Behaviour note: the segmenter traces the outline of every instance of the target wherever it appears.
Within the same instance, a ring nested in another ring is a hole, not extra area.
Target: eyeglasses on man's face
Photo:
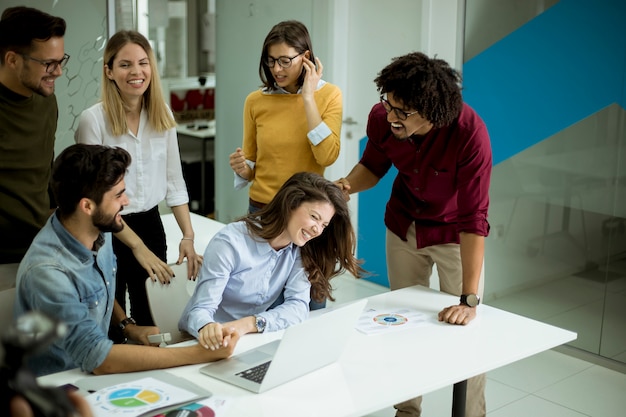
[[[272,68],[274,67],[276,62],[278,62],[279,66],[286,69],[287,68],[291,67],[292,63],[293,60],[304,53],[305,52],[303,52],[291,57],[285,56],[281,56],[277,58],[270,57],[268,56],[264,62],[267,67]]]
[[[35,58],[30,56],[26,54],[19,54],[23,57],[36,62],[40,64],[45,67],[45,73],[52,74],[59,66],[62,70],[69,60],[70,56],[68,54],[64,54],[63,58],[60,60],[56,60],[46,61]]]
[[[402,120],[406,120],[409,117],[415,114],[418,114],[418,111],[416,111],[408,113],[396,107],[392,106],[386,98],[384,94],[380,96],[380,101],[382,104],[387,113],[389,113],[393,110],[398,119]]]

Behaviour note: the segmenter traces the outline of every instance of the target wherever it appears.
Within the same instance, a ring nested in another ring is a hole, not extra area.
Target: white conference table
[[[197,365],[174,368],[166,371],[195,383],[222,398],[227,398],[228,404],[222,417],[254,415],[259,417],[360,416],[391,406],[396,403],[437,390],[571,341],[577,337],[575,333],[485,305],[479,305],[477,318],[465,327],[437,322],[437,314],[443,307],[458,303],[458,297],[417,286],[369,297],[367,308],[396,311],[406,307],[417,309],[429,317],[425,326],[404,330],[390,331],[385,334],[367,335],[354,330],[350,343],[338,362],[261,394],[255,394],[201,374]],[[281,336],[282,332],[244,335],[235,349],[236,354]],[[39,378],[41,384],[56,386],[73,382],[86,376],[78,370],[72,370]]]

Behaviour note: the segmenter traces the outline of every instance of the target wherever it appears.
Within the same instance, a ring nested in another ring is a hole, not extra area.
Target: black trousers
[[[126,311],[126,290],[128,290],[130,305],[130,313],[139,325],[148,326],[154,325],[145,287],[145,281],[148,275],[144,268],[138,263],[130,249],[118,239],[113,238],[113,248],[117,258],[116,293],[116,299],[122,308]],[[145,212],[131,214],[123,216],[125,222],[143,241],[150,250],[166,263],[166,246],[165,233],[157,206]]]

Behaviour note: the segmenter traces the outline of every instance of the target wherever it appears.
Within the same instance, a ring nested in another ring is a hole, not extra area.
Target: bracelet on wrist
[[[180,240],[189,240],[193,242],[195,240],[192,238],[184,237]]]

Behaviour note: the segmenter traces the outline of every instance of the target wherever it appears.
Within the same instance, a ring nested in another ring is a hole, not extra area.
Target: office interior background
[[[372,79],[394,57],[416,50],[445,59],[464,74],[464,99],[477,110],[489,127],[494,155],[489,221],[493,229],[486,242],[484,301],[488,304],[578,332],[578,338],[567,351],[625,373],[626,365],[626,237],[626,154],[624,104],[626,100],[626,34],[621,27],[626,19],[626,4],[621,0],[386,0],[107,0],[3,0],[3,7],[26,4],[66,18],[68,25],[64,46],[72,58],[56,86],[60,112],[56,153],[71,144],[79,113],[99,99],[103,49],[111,30],[134,27],[145,33],[155,45],[165,88],[201,89],[215,87],[216,136],[209,156],[214,165],[215,218],[226,223],[246,212],[248,192],[235,190],[227,156],[242,142],[242,106],[247,93],[259,87],[258,62],[263,39],[273,24],[285,19],[300,19],[311,31],[315,52],[324,64],[324,79],[340,86],[344,95],[344,123],[340,158],[326,173],[329,180],[344,176],[355,164],[364,145],[367,114],[379,98]],[[386,285],[382,215],[393,177],[391,172],[376,188],[350,200],[359,237],[358,250],[375,282]],[[204,87],[197,82],[200,74],[212,80]]]

